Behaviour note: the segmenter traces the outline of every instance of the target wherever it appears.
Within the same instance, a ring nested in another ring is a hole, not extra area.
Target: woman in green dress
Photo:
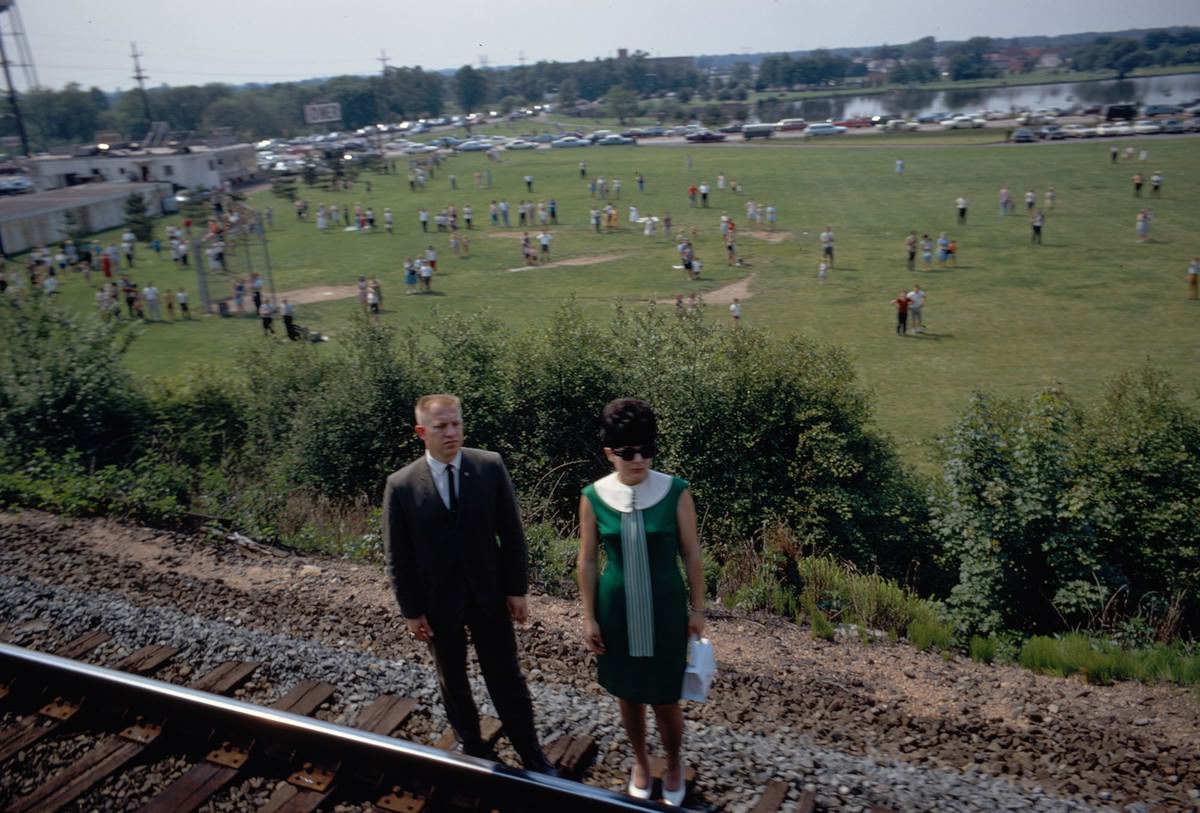
[[[679,704],[689,635],[701,636],[704,626],[704,589],[694,502],[684,480],[650,469],[658,427],[650,404],[638,399],[618,399],[606,405],[601,418],[602,449],[615,472],[585,487],[580,506],[581,544],[577,563],[583,607],[585,641],[597,657],[598,681],[618,699],[622,721],[635,755],[627,792],[638,798],[650,798],[653,783],[646,743],[645,706],[652,705],[667,758],[662,784],[664,803],[679,806],[686,792],[681,756],[683,717]],[[598,552],[602,545],[606,556],[604,572],[598,573]],[[683,558],[688,586],[680,578],[678,559]]]

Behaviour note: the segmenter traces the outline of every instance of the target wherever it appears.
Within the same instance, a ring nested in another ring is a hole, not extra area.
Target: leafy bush
[[[997,649],[997,641],[993,638],[985,638],[978,636],[972,636],[969,645],[969,654],[972,660],[989,665],[993,663],[996,657]]]
[[[1118,680],[1134,679],[1143,682],[1169,682],[1187,686],[1200,684],[1200,656],[1186,653],[1181,647],[1159,645],[1145,649],[1133,650],[1123,649],[1111,642],[1079,634],[1069,634],[1059,638],[1036,636],[1029,639],[1021,650],[1019,660],[1022,666],[1041,673],[1064,677],[1074,674],[1083,674],[1089,683],[1108,684]]]
[[[70,516],[110,515],[161,525],[174,525],[180,518],[188,504],[189,471],[150,456],[141,457],[130,467],[107,466],[93,470],[83,464],[80,453],[73,449],[61,457],[38,449],[25,462],[13,466],[0,456],[0,495],[0,507],[19,506],[32,507]]]
[[[75,448],[101,465],[131,457],[137,450],[139,433],[143,430],[148,414],[147,404],[120,360],[134,334],[120,322],[93,315],[83,316],[64,310],[35,290],[26,299],[0,298],[0,452],[20,462],[39,449],[59,455]]]
[[[949,626],[934,619],[924,618],[911,620],[906,630],[906,636],[911,645],[920,650],[933,649],[944,652],[949,652],[953,644],[953,632]]]
[[[573,596],[578,594],[575,568],[578,550],[577,539],[561,537],[550,524],[542,523],[526,526],[526,537],[529,553],[529,569],[531,581],[535,582],[548,594],[558,596]]]
[[[1116,378],[1102,407],[1089,412],[1077,409],[1058,390],[1048,389],[1022,405],[978,394],[942,446],[945,454],[942,483],[932,499],[934,524],[948,558],[956,564],[959,576],[948,600],[959,635],[993,635],[1006,630],[1045,632],[1084,628],[1113,628],[1129,617],[1151,618],[1161,641],[1200,627],[1200,495],[1193,486],[1200,476],[1200,416],[1182,403],[1164,373],[1146,370]]]

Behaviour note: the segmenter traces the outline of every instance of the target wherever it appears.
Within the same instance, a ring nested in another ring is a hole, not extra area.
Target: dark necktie
[[[454,465],[448,464],[446,469],[448,484],[449,510],[456,513],[458,506],[458,497],[456,491],[455,476]]]

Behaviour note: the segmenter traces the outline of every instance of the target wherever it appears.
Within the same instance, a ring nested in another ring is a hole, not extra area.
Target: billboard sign
[[[304,109],[305,115],[305,123],[310,124],[340,121],[342,117],[339,103],[320,103],[305,105]]]

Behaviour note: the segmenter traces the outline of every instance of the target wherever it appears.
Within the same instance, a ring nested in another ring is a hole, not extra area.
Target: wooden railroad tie
[[[549,763],[557,767],[562,777],[579,781],[583,775],[590,767],[598,752],[598,747],[592,737],[585,735],[564,735],[553,740],[545,749],[546,758]]]
[[[776,813],[782,808],[791,785],[779,779],[771,779],[769,783],[753,809],[750,813]]]
[[[254,742],[234,743],[223,734],[214,731],[212,742],[218,746],[210,751],[204,761],[195,764],[158,796],[147,802],[138,813],[190,813],[240,775],[252,752]],[[298,683],[269,708],[307,716],[312,714],[333,695],[335,688],[329,684],[309,680]]]
[[[266,804],[259,809],[259,813],[312,813],[336,791],[335,781],[342,766],[338,764],[328,765],[318,765],[311,761],[303,762],[302,768],[289,776],[287,783],[277,787]],[[386,736],[390,735],[400,727],[416,707],[414,699],[385,696],[380,697],[358,714],[353,724],[355,728]]]
[[[4,762],[35,743],[64,727],[82,708],[83,698],[68,699],[57,694],[51,701],[43,705],[37,713],[28,715],[0,731],[0,763]],[[146,646],[116,664],[115,669],[141,675],[151,675],[179,651],[172,647]],[[77,657],[88,652],[109,639],[107,633],[91,632],[70,642],[55,653],[63,657]],[[77,653],[72,656],[62,654],[65,652]]]
[[[119,735],[109,735],[91,750],[28,794],[12,803],[8,813],[53,813],[74,801],[104,779],[117,771],[157,742],[162,731],[162,724],[137,715],[133,724],[124,729]],[[213,693],[226,694],[242,684],[257,667],[257,664],[224,663],[192,684],[190,688]]]

